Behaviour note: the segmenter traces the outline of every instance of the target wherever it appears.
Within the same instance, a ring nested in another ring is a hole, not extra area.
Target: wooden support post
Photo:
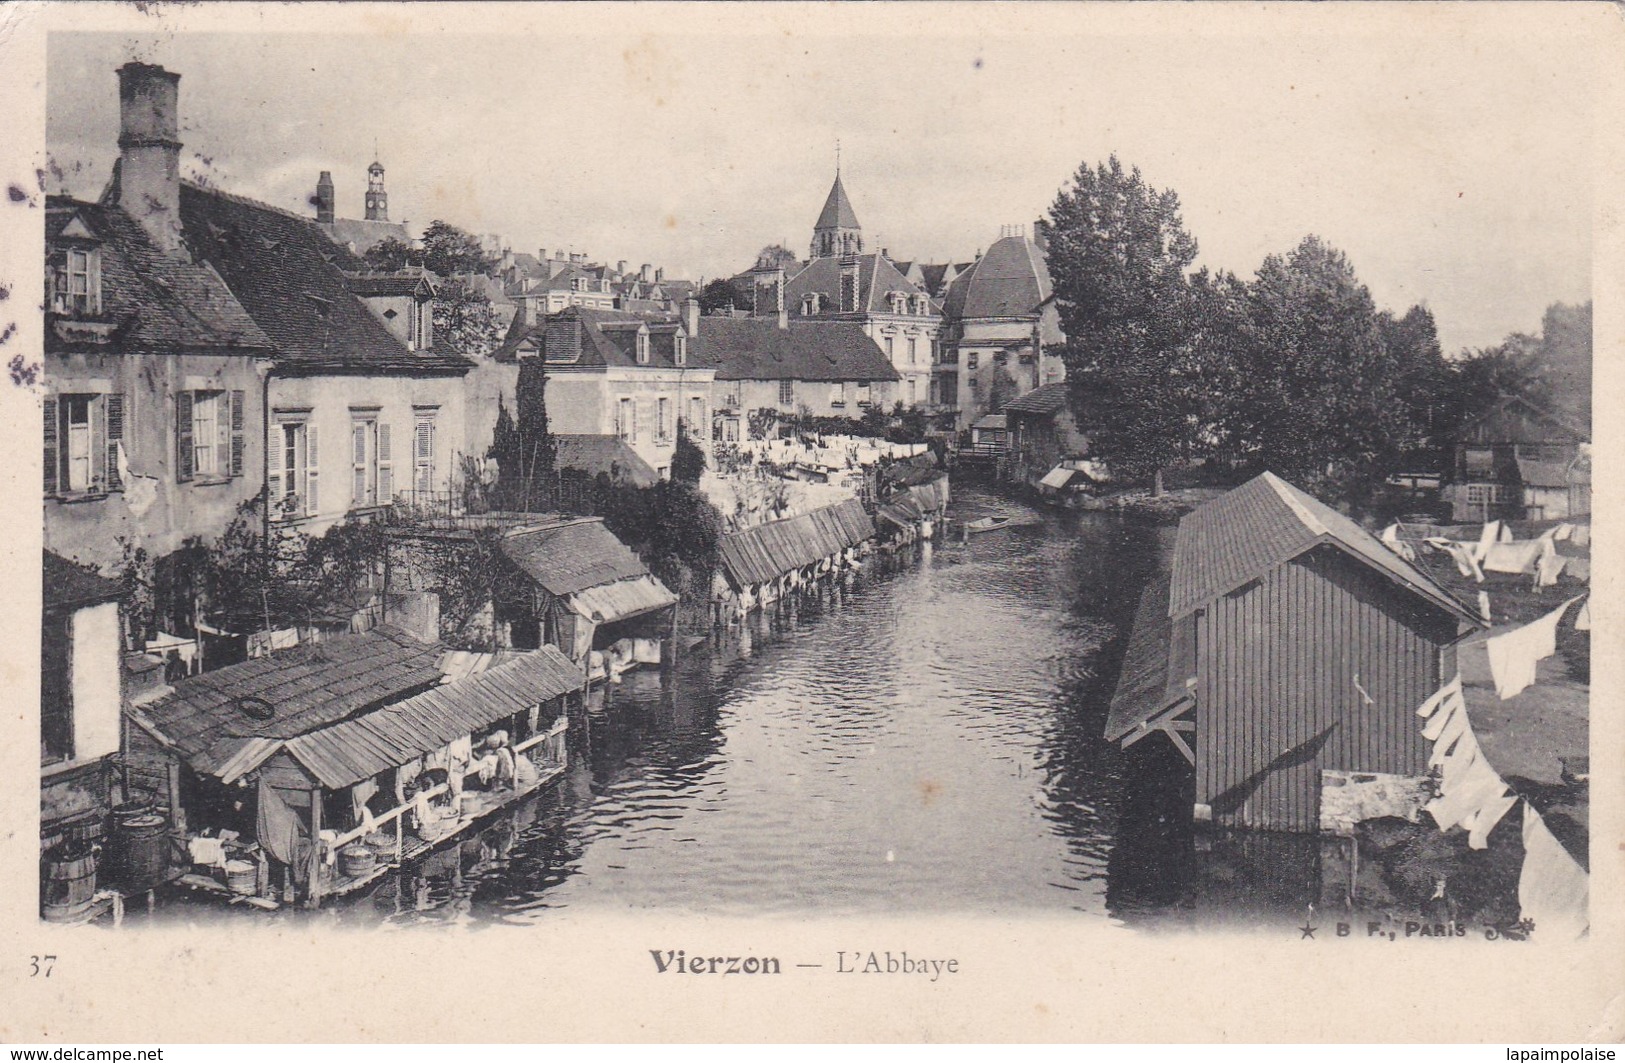
[[[180,766],[177,757],[172,754],[166,758],[167,770],[167,785],[169,805],[169,818],[172,831],[177,834],[185,835],[185,820],[180,801]]]
[[[321,897],[322,848],[320,839],[322,812],[322,793],[320,787],[314,787],[310,792],[310,837],[312,843],[306,906],[313,909],[319,905]]]
[[[396,836],[395,862],[398,867],[402,862],[404,830],[403,824],[404,816],[395,816]]]

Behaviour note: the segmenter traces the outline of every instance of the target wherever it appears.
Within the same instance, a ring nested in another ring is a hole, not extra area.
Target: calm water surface
[[[690,910],[742,915],[1067,910],[1110,919],[1109,871],[1130,882],[1133,867],[1112,866],[1124,756],[1100,738],[1124,628],[1170,531],[1100,515],[1045,513],[1041,524],[928,547],[916,562],[868,572],[690,651],[673,673],[633,673],[592,713],[591,748],[578,755],[564,783],[496,827],[352,903],[343,920],[521,922],[545,919],[550,909]],[[956,519],[1026,507],[957,484]]]

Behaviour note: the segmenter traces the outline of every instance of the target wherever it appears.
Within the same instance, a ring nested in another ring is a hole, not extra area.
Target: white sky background
[[[843,176],[869,244],[899,259],[964,260],[999,236],[1000,226],[1039,218],[1078,165],[1115,154],[1179,196],[1203,264],[1251,276],[1266,253],[1286,251],[1312,231],[1346,252],[1382,307],[1431,306],[1446,350],[1496,343],[1511,330],[1535,331],[1547,303],[1591,298],[1593,64],[1603,58],[1583,37],[1587,23],[1554,4],[1545,34],[1501,22],[1493,4],[1410,29],[1394,9],[1314,5],[1292,11],[1233,6],[1222,31],[1191,36],[1185,6],[964,9],[917,4],[760,10],[731,4],[710,11],[635,5],[527,13],[526,27],[514,28],[512,4],[439,16],[452,33],[317,34],[174,32],[167,20],[122,17],[132,31],[50,35],[47,147],[78,196],[98,195],[117,152],[116,66],[135,57],[181,72],[182,157],[207,156],[220,187],[305,213],[320,169],[334,172],[340,216],[358,217],[374,140],[387,171],[391,217],[419,228],[433,218],[504,236],[515,250],[584,250],[594,261],[654,262],[675,276],[712,277],[746,268],[761,245],[782,240],[803,255],[832,175],[835,139],[842,141]],[[287,9],[264,9],[232,26],[291,27]]]

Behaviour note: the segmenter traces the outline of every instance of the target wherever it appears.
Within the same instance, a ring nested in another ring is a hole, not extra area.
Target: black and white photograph
[[[0,1021],[0,1038],[179,1041],[183,1012],[249,1003],[271,1015],[310,1000],[312,1026],[184,1028],[208,1041],[346,1040],[340,996],[387,998],[380,1016],[437,998],[442,1039],[645,1039],[684,1021],[687,992],[829,1009],[821,1021],[766,1013],[697,1028],[700,1040],[1616,1040],[1620,702],[1593,516],[1607,514],[1610,366],[1622,340],[1617,251],[1619,9],[1611,4],[12,4],[0,9],[0,77],[39,122],[5,152],[8,847],[28,1033]],[[626,987],[565,1028],[525,1022],[476,1035],[455,1001],[516,981]],[[1392,1027],[1363,1029],[1358,986],[1403,1005]]]

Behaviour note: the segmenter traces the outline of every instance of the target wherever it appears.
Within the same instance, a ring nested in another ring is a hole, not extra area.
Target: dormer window
[[[923,295],[917,295],[914,299],[914,314],[921,316],[925,316],[929,314],[929,301],[927,296]]]
[[[892,292],[889,296],[892,312],[897,314],[901,314],[905,312],[905,301],[907,298],[906,294],[901,292]]]
[[[101,312],[100,251],[93,247],[70,247],[59,253],[52,278],[52,310],[57,313],[72,316],[96,315]]]
[[[650,342],[648,334],[640,331],[636,336],[636,360],[639,365],[649,365],[650,357]]]
[[[819,311],[820,299],[818,293],[809,293],[803,297],[802,304],[802,312],[803,316],[811,316],[816,315]]]

